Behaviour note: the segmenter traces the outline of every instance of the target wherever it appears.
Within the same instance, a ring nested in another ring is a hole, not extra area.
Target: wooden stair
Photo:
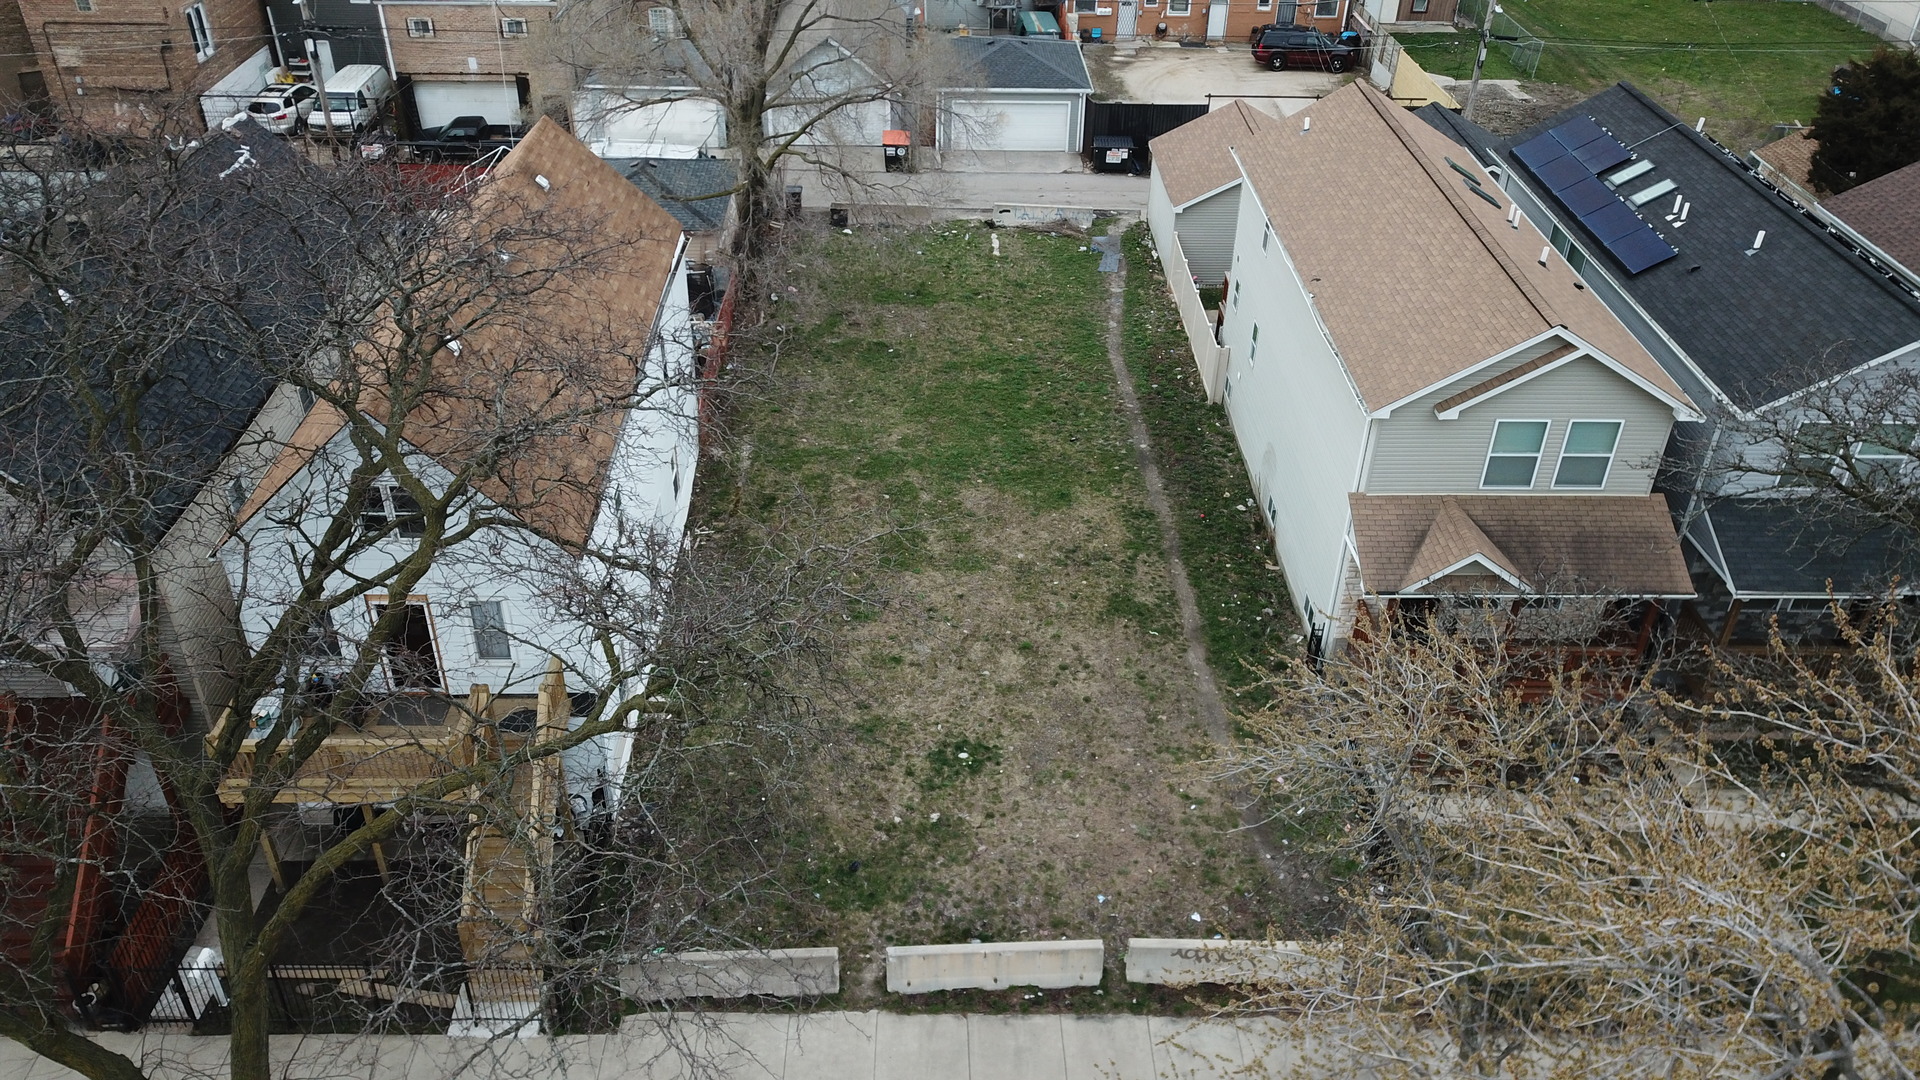
[[[558,754],[519,766],[485,791],[468,790],[475,809],[469,816],[459,935],[469,974],[466,993],[476,1013],[500,1017],[537,1015],[543,981],[539,916],[543,886],[552,871],[555,833],[565,796],[565,776]],[[534,731],[517,734],[490,728],[471,741],[475,754],[504,755],[565,734],[571,707],[558,659],[552,661],[539,690]],[[471,716],[488,716],[486,687],[476,687],[468,708]]]

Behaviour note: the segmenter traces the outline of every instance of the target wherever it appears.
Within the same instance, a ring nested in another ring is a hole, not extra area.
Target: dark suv
[[[1357,50],[1341,43],[1319,31],[1289,27],[1269,27],[1260,32],[1253,42],[1253,56],[1256,62],[1277,71],[1289,68],[1315,68],[1337,73],[1345,71],[1358,59]]]

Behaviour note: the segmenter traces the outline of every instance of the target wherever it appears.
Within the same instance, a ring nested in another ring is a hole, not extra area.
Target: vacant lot
[[[826,506],[850,536],[896,525],[878,581],[861,583],[881,598],[869,617],[850,620],[834,645],[848,670],[821,694],[825,733],[800,776],[799,827],[770,873],[784,881],[792,901],[767,913],[766,944],[842,946],[852,1001],[874,998],[884,944],[1063,937],[1259,935],[1301,932],[1326,888],[1277,876],[1240,833],[1233,803],[1206,783],[1204,761],[1216,753],[1196,707],[1156,523],[1146,505],[1105,351],[1107,283],[1082,238],[951,225],[930,230],[822,235],[798,243],[782,286],[782,342],[772,388],[739,419],[744,438],[706,502],[752,516]],[[1235,459],[1194,462],[1230,444],[1199,410],[1168,422],[1192,429],[1175,496],[1200,565],[1231,571],[1203,592],[1212,637],[1233,665],[1291,637],[1273,628],[1278,579],[1266,571]],[[992,1008],[1027,999],[1016,990]]]
[[[1814,4],[1763,0],[1528,0],[1502,5],[1506,13],[1546,43],[1534,79],[1592,90],[1625,79],[1685,119],[1706,115],[1709,133],[1739,151],[1769,140],[1771,124],[1809,120],[1835,65],[1871,54],[1881,41]],[[1470,76],[1477,37],[1472,34],[1407,34],[1399,40],[1427,71],[1463,79]],[[1528,77],[1512,68],[1505,46],[1493,46],[1484,75],[1493,78]],[[1462,5],[1462,12],[1485,10],[1472,2]]]

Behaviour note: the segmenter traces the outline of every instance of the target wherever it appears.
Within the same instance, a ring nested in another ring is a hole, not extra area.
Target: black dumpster
[[[1127,135],[1105,135],[1093,137],[1092,167],[1095,172],[1139,172],[1139,155],[1134,138]]]

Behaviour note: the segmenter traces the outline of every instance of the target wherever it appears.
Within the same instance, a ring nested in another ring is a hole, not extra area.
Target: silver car
[[[254,120],[269,131],[281,134],[290,134],[299,130],[301,123],[313,110],[317,102],[317,91],[310,83],[269,85],[247,104],[246,111]]]

